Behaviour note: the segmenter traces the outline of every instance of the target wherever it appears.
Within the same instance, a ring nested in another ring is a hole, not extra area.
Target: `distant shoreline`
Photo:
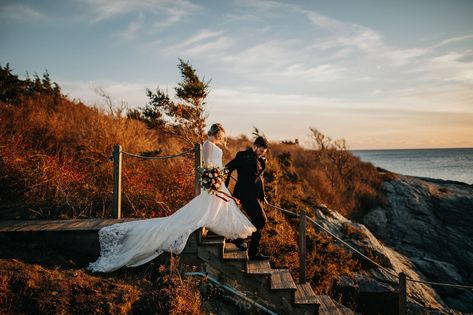
[[[421,177],[443,180],[447,180],[459,182],[469,185],[473,185],[473,148],[437,148],[433,149],[387,149],[365,150],[351,150],[352,154],[364,161],[369,162],[376,166],[390,171],[394,173],[417,177]]]
[[[422,180],[428,182],[439,184],[451,184],[465,186],[469,187],[473,187],[473,184],[468,184],[468,183],[456,180],[445,179],[428,177],[423,176],[419,176],[403,174],[392,172],[390,171],[391,173],[396,174],[400,176],[410,177]]]

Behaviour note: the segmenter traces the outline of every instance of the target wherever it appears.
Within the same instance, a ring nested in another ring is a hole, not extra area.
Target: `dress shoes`
[[[242,251],[246,251],[248,249],[248,245],[247,247],[246,243],[241,243],[239,244],[235,244],[238,249]]]
[[[238,249],[242,251],[246,251],[248,248],[247,244],[243,242],[235,241],[231,241],[231,243],[233,243]]]

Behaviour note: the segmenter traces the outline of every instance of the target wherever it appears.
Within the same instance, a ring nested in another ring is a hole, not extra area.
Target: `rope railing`
[[[121,154],[122,153],[129,156],[134,157],[145,159],[153,160],[157,160],[168,159],[178,157],[183,155],[192,154],[194,153],[194,149],[192,149],[178,153],[170,155],[162,156],[150,156],[135,154],[124,151],[121,151]]]
[[[398,276],[381,265],[365,255],[355,248],[343,240],[338,237],[329,230],[324,227],[311,218],[306,216],[306,220],[310,221],[310,222],[326,232],[340,242],[361,256],[389,274],[395,277],[399,277]],[[269,203],[266,203],[270,206],[282,212],[289,214],[294,215],[299,217],[300,215],[296,213],[276,206]]]
[[[464,285],[448,283],[434,282],[429,281],[419,280],[408,278],[406,279],[409,281],[414,282],[427,284],[441,286],[445,286],[458,288],[467,289],[473,290],[473,285]]]
[[[195,179],[195,189],[196,195],[200,194],[200,180],[198,175],[198,171],[202,164],[202,144],[195,144],[193,149],[190,149],[179,153],[163,156],[149,156],[141,154],[135,154],[122,150],[121,145],[116,144],[112,154],[109,159],[109,160],[114,162],[113,174],[114,181],[113,190],[112,209],[113,217],[117,219],[121,218],[121,206],[122,184],[122,161],[123,155],[149,160],[162,160],[174,158],[189,154],[194,154],[194,166],[196,174]]]
[[[471,285],[454,284],[450,283],[435,282],[422,280],[418,280],[407,277],[405,273],[402,272],[398,275],[384,267],[375,261],[365,255],[342,239],[337,236],[328,229],[311,218],[306,216],[305,215],[305,211],[301,212],[306,220],[310,222],[330,235],[335,239],[352,250],[358,254],[363,258],[370,262],[380,269],[384,271],[395,278],[399,280],[399,314],[406,314],[406,305],[407,301],[406,298],[407,294],[406,285],[406,281],[431,285],[451,287],[456,288],[473,290],[473,286]],[[283,213],[298,217],[301,217],[301,215],[297,213],[281,208],[277,206],[273,205],[266,201],[266,204],[271,207],[278,210]],[[301,256],[300,260],[305,260],[305,256],[303,259]],[[303,237],[305,238],[305,229],[303,232],[304,233]],[[306,273],[301,271],[301,275]],[[304,267],[305,269],[305,262]]]

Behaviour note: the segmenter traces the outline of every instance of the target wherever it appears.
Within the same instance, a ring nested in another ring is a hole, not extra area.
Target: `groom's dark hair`
[[[269,147],[269,143],[264,137],[260,136],[258,136],[255,140],[253,144],[259,147],[262,147],[266,149]]]

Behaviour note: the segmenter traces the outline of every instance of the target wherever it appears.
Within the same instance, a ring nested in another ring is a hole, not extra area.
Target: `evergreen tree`
[[[0,101],[12,104],[16,104],[20,103],[20,98],[23,96],[33,96],[38,94],[52,96],[55,101],[61,96],[61,91],[57,83],[51,81],[49,74],[46,70],[41,79],[37,74],[34,75],[33,80],[28,77],[23,80],[16,75],[14,75],[8,63],[4,67],[0,64]]]
[[[157,88],[156,92],[147,89],[147,95],[149,99],[148,104],[138,112],[136,110],[128,112],[128,117],[141,120],[145,122],[149,128],[154,128],[164,130],[172,134],[178,138],[191,145],[203,142],[206,116],[204,107],[206,98],[208,94],[210,81],[206,82],[198,77],[195,70],[189,63],[179,59],[178,67],[181,73],[181,80],[175,88],[176,96],[176,101],[172,100],[169,96],[167,92]]]

